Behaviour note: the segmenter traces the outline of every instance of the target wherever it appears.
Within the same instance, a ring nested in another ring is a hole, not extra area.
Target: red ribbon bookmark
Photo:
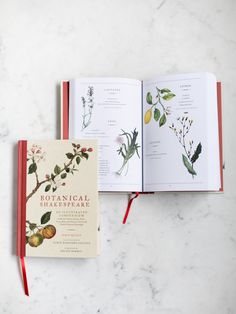
[[[132,197],[130,199],[128,203],[127,207],[123,220],[123,224],[125,224],[127,220],[129,213],[133,200],[139,196],[140,194],[140,192],[135,192],[135,195]]]
[[[25,295],[29,296],[29,293],[27,280],[26,269],[25,264],[24,257],[20,257],[20,261],[22,273],[23,283],[24,287]]]

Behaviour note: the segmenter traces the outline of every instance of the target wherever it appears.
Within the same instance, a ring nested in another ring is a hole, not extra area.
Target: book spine
[[[26,167],[27,159],[27,141],[19,141],[18,144],[18,185],[17,208],[17,255],[21,257],[25,256],[26,234],[25,235],[26,217],[26,171],[27,165]]]
[[[68,139],[69,137],[69,82],[65,81],[62,82],[61,91],[61,107],[62,113],[61,124],[62,122],[61,133],[62,139]]]
[[[219,151],[220,157],[219,155],[220,161],[220,176],[221,184],[220,191],[222,191],[224,190],[223,177],[223,144],[222,125],[222,91],[221,82],[217,82],[217,97],[218,115],[218,119],[219,137]]]

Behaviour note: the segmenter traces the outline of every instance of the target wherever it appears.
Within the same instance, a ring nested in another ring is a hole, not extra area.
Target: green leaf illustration
[[[61,176],[62,179],[65,179],[67,175],[67,173],[62,173]]]
[[[128,171],[128,165],[129,161],[135,154],[135,152],[140,159],[140,157],[138,151],[139,146],[137,141],[138,133],[138,132],[135,127],[135,129],[129,133],[121,129],[121,130],[123,133],[119,135],[122,136],[123,136],[124,140],[117,151],[119,156],[120,155],[121,155],[123,159],[123,163],[121,167],[116,173],[117,175],[121,175],[123,173],[124,169],[126,169],[126,173],[123,175],[126,175]]]
[[[169,89],[165,88],[160,90],[161,94],[166,93],[170,93],[171,91]]]
[[[32,173],[36,172],[37,168],[37,164],[36,163],[32,163],[29,167],[28,172],[28,174],[32,174]]]
[[[171,100],[173,97],[177,96],[176,95],[172,93],[169,93],[167,94],[162,97],[163,99],[169,101],[167,100]]]
[[[81,160],[82,159],[78,156],[77,158],[76,156],[76,162],[79,166],[79,164]]]
[[[202,151],[202,147],[201,143],[199,143],[194,153],[191,158],[191,162],[193,163],[197,160],[199,156]]]
[[[71,153],[66,153],[66,155],[68,159],[71,159],[75,156]]]
[[[164,125],[166,122],[166,116],[167,115],[163,114],[160,119],[159,121],[159,125],[160,127]]]
[[[47,224],[45,223],[49,222],[51,216],[51,212],[46,212],[46,213],[42,215],[41,220],[41,224]]]
[[[53,187],[52,191],[53,190],[54,193],[57,189],[57,187]]]
[[[152,103],[152,96],[150,92],[148,92],[146,98],[147,103],[151,105]]]
[[[61,169],[57,164],[54,169],[54,173],[57,175],[60,174],[61,170]]]
[[[197,174],[193,168],[193,166],[191,164],[188,160],[186,156],[182,154],[182,159],[185,166],[190,174],[195,175]]]
[[[157,122],[159,120],[160,116],[160,110],[156,108],[155,107],[154,114],[154,118]]]
[[[87,160],[89,157],[89,155],[87,153],[83,152],[82,153],[82,157],[86,158]]]
[[[51,186],[50,184],[45,187],[45,192],[48,192],[50,190]]]
[[[55,178],[55,176],[52,172],[51,174],[51,179],[54,180]]]

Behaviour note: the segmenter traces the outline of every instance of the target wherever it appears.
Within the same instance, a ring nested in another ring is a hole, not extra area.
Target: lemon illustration
[[[49,239],[50,239],[55,236],[56,232],[56,230],[55,226],[51,225],[49,225],[45,226],[42,230],[42,234],[44,238]]]
[[[42,244],[43,240],[43,236],[41,234],[37,233],[38,234],[34,234],[28,238],[28,242],[31,247],[37,247]]]
[[[152,109],[148,109],[145,114],[144,120],[145,124],[148,124],[150,122],[152,115]]]

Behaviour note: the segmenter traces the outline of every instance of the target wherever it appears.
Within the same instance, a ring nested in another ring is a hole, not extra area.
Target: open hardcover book
[[[97,182],[97,141],[84,139],[86,140],[67,140],[19,141],[18,146],[18,209],[17,254],[21,257],[27,256],[50,257],[81,257],[85,258],[98,256],[99,252],[99,216]]]
[[[88,78],[74,79],[62,82],[61,87],[61,106],[62,138],[97,138],[99,142],[99,191],[139,191],[144,192],[167,191],[223,191],[222,158],[221,94],[221,85],[216,80],[215,75],[208,73],[194,73],[190,74],[160,76],[153,80],[141,81],[132,79],[114,78]]]

